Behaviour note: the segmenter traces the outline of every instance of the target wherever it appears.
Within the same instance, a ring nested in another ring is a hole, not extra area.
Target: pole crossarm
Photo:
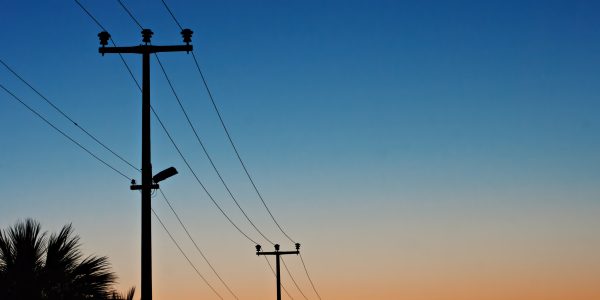
[[[103,54],[112,53],[128,53],[141,54],[148,53],[171,52],[189,52],[193,50],[193,45],[170,45],[166,46],[156,45],[140,45],[136,46],[116,47],[99,47],[99,53]]]
[[[278,251],[274,252],[257,252],[256,254],[260,256],[261,255],[282,255],[295,254],[297,255],[301,252],[297,251]]]

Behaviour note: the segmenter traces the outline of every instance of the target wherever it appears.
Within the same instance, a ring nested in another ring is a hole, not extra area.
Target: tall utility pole
[[[101,46],[98,51],[103,55],[107,53],[125,53],[142,54],[143,68],[142,99],[142,162],[141,166],[142,176],[141,185],[136,185],[134,180],[132,180],[131,190],[141,190],[141,299],[146,300],[152,300],[152,261],[151,238],[151,190],[159,187],[157,182],[175,174],[174,168],[163,171],[161,175],[152,177],[150,129],[151,108],[150,101],[150,55],[154,53],[163,52],[174,52],[185,51],[189,53],[194,48],[190,45],[192,32],[189,28],[181,31],[185,45],[165,46],[155,46],[150,44],[153,33],[150,29],[142,29],[142,35],[144,44],[142,45],[127,47],[106,47],[110,38],[110,34],[105,31],[98,34]]]
[[[261,252],[261,247],[260,245],[256,245],[256,254],[257,256],[264,255],[272,255],[276,256],[276,273],[277,295],[277,300],[281,300],[281,288],[280,265],[280,256],[283,255],[294,254],[298,255],[299,253],[300,244],[296,242],[295,247],[296,247],[296,251],[279,251],[280,245],[278,244],[274,244],[275,252]]]

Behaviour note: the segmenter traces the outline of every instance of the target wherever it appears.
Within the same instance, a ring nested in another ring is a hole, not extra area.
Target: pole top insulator
[[[295,243],[295,246],[296,250],[299,250],[301,245],[299,244],[301,243]]]
[[[274,247],[276,251],[279,251],[280,247],[280,245],[279,244],[275,244]]]
[[[261,245],[256,245],[255,247],[257,252],[260,252],[261,248]]]
[[[143,38],[143,42],[147,44],[151,42],[151,39],[153,35],[153,33],[151,29],[143,29],[141,32]]]
[[[187,44],[188,46],[191,41],[191,39],[193,32],[193,31],[187,28],[181,31],[181,34],[183,38],[183,42]]]
[[[111,37],[111,36],[107,31],[103,31],[99,33],[98,36],[100,40],[100,43],[102,46],[103,47],[107,45],[108,45],[108,41]]]

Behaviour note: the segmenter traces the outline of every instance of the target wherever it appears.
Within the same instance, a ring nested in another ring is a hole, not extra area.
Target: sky
[[[269,207],[286,232],[302,245],[301,252],[321,299],[496,300],[584,300],[600,298],[600,153],[600,32],[600,2],[587,1],[167,1],[183,26],[193,29],[192,43],[216,102],[241,155]],[[119,279],[118,288],[139,287],[140,195],[129,190],[129,181],[107,168],[44,123],[0,89],[0,229],[27,217],[38,219],[46,230],[55,231],[70,222],[81,237],[85,253],[108,256]],[[1,58],[79,124],[138,167],[140,160],[140,94],[117,55],[98,55],[98,26],[72,1],[8,1],[0,13]],[[181,173],[161,183],[162,189],[215,269],[241,299],[275,299],[275,280],[263,258],[255,256],[254,245],[231,226],[199,186],[153,118],[152,157],[155,172],[174,165]],[[272,222],[235,157],[189,53],[164,53],[159,56],[200,137],[242,207],[261,230],[285,249],[294,247]],[[152,104],[208,190],[236,224],[267,249],[272,247],[256,233],[229,197],[205,157],[155,60],[151,64]],[[187,262],[157,221],[153,218],[153,287],[155,299],[218,299]],[[132,179],[140,176],[72,125],[1,65],[0,83],[72,137]],[[126,0],[126,4],[142,25],[154,31],[153,45],[182,44],[179,29],[159,1]],[[121,45],[140,45],[140,31],[116,1],[81,1]],[[163,200],[157,194],[152,206],[195,266],[225,299],[232,299],[198,253]],[[308,299],[317,299],[298,257],[284,257],[292,275]],[[304,299],[284,270],[282,282],[294,299]],[[125,56],[138,80],[142,72],[139,55]]]

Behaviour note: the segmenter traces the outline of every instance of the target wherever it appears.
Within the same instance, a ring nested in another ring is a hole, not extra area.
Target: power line
[[[206,279],[199,271],[196,267],[191,261],[171,234],[153,209],[152,208],[152,212],[160,224],[166,232],[172,241],[176,246],[179,250],[180,252],[185,258],[195,271],[200,277],[210,288],[220,299],[224,299],[215,289]]]
[[[86,152],[95,159],[107,166],[120,175],[129,180],[130,178],[100,158],[53,124],[34,109],[29,106],[21,99],[5,87],[4,85],[0,84],[0,88],[1,88],[38,117],[43,120],[46,124],[50,126],[79,147]],[[186,259],[196,272],[220,299],[224,299],[205,278],[199,271],[191,261],[179,245],[172,235],[158,216],[154,210],[152,210],[155,216],[172,241],[177,247],[181,253]],[[216,272],[212,266],[208,261],[204,255],[202,255],[205,259],[211,268]],[[238,298],[234,295],[235,299],[240,299]],[[175,214],[175,212],[172,207],[171,208]],[[228,290],[230,290],[228,286]]]
[[[193,59],[202,79],[214,109],[227,136],[231,145],[247,176],[251,182],[256,192],[267,211],[280,230],[290,241],[295,242],[282,228],[276,220],[268,207],[247,169],[231,137],[213,97],[196,57],[192,51]],[[161,62],[156,54],[157,60],[179,104],[185,115],[187,120],[215,171],[230,195],[238,207],[243,213],[246,218],[257,231],[268,241],[273,244],[253,223],[241,207],[224,181],[192,124]],[[172,138],[165,126],[153,108],[151,108],[154,115],[169,138],[175,148],[198,182],[209,196],[212,201],[232,225],[243,235],[252,242],[257,244],[230,219],[208,192],[195,173]],[[137,87],[141,90],[139,83],[122,55],[119,54],[120,58]],[[105,29],[99,22],[79,1],[74,0],[84,11],[100,28]],[[141,25],[125,5],[122,1],[118,0],[119,3],[137,25],[143,29]],[[301,257],[302,264],[313,289],[319,298],[321,299],[309,274],[305,263]],[[167,10],[178,26],[182,29],[182,27],[164,0],[161,0]],[[112,45],[116,46],[115,41],[111,38]],[[227,287],[230,292],[232,291]]]
[[[185,157],[182,153],[180,149],[174,141],[171,135],[166,130],[165,126],[161,120],[157,118],[161,126],[164,130],[168,138],[171,142],[189,170],[192,174],[198,183],[207,195],[212,202],[231,224],[244,236],[251,242],[254,244],[258,243],[251,238],[229,217],[208,191],[205,186],[202,182]],[[152,111],[156,117],[157,115],[152,107]]]
[[[142,90],[141,86],[138,81],[135,77],[133,73],[133,72],[121,53],[117,53],[119,56],[130,76],[138,88],[141,93],[142,91]],[[111,36],[110,40],[113,46],[116,47],[117,47],[116,43],[114,41]],[[155,116],[158,120],[158,115],[155,114]]]
[[[0,83],[0,88],[1,88],[24,106],[31,112],[33,113],[41,119],[48,125],[50,126],[90,155],[94,158],[120,175],[126,179],[130,180],[131,178],[108,163],[89,150],[66,133],[57,127],[44,117],[38,112],[34,109],[28,105],[17,96],[1,84]]]
[[[152,106],[151,105],[151,110],[153,115],[154,115],[177,152],[182,159],[189,170],[213,203],[218,209],[225,217],[231,225],[247,239],[254,244],[259,244],[251,238],[229,217],[212,196],[208,191],[195,172],[181,151],[179,147],[174,140],[164,124]],[[121,60],[139,89],[141,92],[141,87],[138,82],[135,78],[130,68],[125,59],[121,55]],[[75,0],[77,3],[100,28],[105,29],[91,13],[79,2]],[[111,42],[116,46],[115,42],[111,38]]]
[[[71,137],[53,124],[45,118],[39,113],[28,105],[17,96],[5,87],[4,85],[0,84],[0,88],[1,88],[38,117],[43,120],[46,124],[50,126],[90,155],[97,160],[107,166],[120,175],[129,180],[130,178],[100,158]],[[199,271],[191,261],[168,230],[164,224],[158,216],[154,210],[152,210],[155,216],[163,228],[177,247],[181,253],[186,259],[196,272],[220,299],[224,299],[210,284]]]
[[[239,299],[227,284],[221,277],[216,270],[212,265],[203,252],[198,246],[194,239],[192,237],[187,228],[177,213],[174,209],[170,202],[167,198],[162,190],[159,190],[165,201],[169,207],[170,209],[176,217],[179,223],[184,230],[188,237],[192,242],[195,247],[199,253],[215,274],[221,282],[235,299]]]
[[[211,91],[209,87],[205,77],[202,71],[199,63],[193,51],[191,53],[196,67],[201,77],[204,86],[211,101],[213,107],[216,113],[230,143],[235,153],[237,158],[241,165],[247,177],[251,183],[260,200],[267,211],[271,218],[278,228],[292,243],[296,243],[286,232],[279,223],[274,216],[264,199],[252,177],[249,172],[236,146],[217,106]],[[161,1],[177,25],[182,28],[179,22],[165,1],[161,0]]]
[[[99,26],[103,31],[107,31],[95,17],[77,0],[74,0],[83,11]]]
[[[265,260],[266,261],[274,276],[277,276],[274,269],[273,268],[266,256],[264,256]],[[293,300],[293,298],[289,293],[283,284],[280,285],[289,298]]]
[[[197,59],[193,51],[191,52],[192,56],[196,66],[201,76],[203,83],[208,94],[214,109],[217,114],[221,124],[234,151],[245,173],[262,203],[265,208],[273,221],[281,232],[293,243],[296,243],[283,229],[267,205],[259,190],[240,155],[238,150],[226,126],[219,110],[215,102],[206,80],[204,75],[201,69]]]
[[[308,300],[308,299],[301,289],[295,280],[288,268],[283,258],[281,258],[281,261],[291,279],[294,284],[303,297],[304,299]]]
[[[186,165],[190,170],[198,182],[209,196],[213,202],[230,223],[243,235],[254,244],[257,244],[235,224],[220,207],[208,192],[187,161],[187,160],[175,142],[164,124],[152,106],[151,111],[161,126],[161,127],[171,142]],[[153,212],[161,224],[172,240],[186,259],[192,266],[198,274],[214,292],[214,289],[204,278],[198,271],[166,228],[166,227],[160,220],[154,211]],[[233,292],[231,289],[223,280],[206,257],[201,251],[193,239],[192,241],[207,263],[213,271],[225,286],[230,293],[237,299],[239,299]],[[123,56],[119,54],[120,58],[131,77],[140,91],[141,91],[141,87]],[[106,31],[104,27],[99,22],[79,1],[74,0],[94,22],[101,28]],[[161,192],[165,200],[169,205],[171,209],[178,219],[191,240],[189,232],[173,208],[170,204],[161,189]],[[116,48],[116,44],[111,37],[111,42]],[[223,298],[219,295],[221,299]]]
[[[133,15],[131,12],[124,4],[121,0],[117,0],[118,2],[121,6],[135,23],[143,30],[144,28],[140,23]]]
[[[225,132],[228,139],[245,173],[262,203],[273,221],[281,232],[293,243],[295,242],[286,232],[275,218],[268,206],[249,172],[231,136],[213,96],[206,79],[193,50],[192,52],[192,57],[196,66],[213,107],[218,117],[222,127]],[[321,299],[321,297],[314,285],[305,263],[300,254],[301,261],[306,274],[313,289],[318,298]],[[181,30],[183,28],[168,5],[165,0],[161,0],[164,6],[171,16],[173,20]]]
[[[301,262],[311,285],[313,289],[313,290],[319,299],[320,300],[321,300],[321,296],[320,295],[315,287],[315,286],[308,272],[308,270],[304,261],[301,253],[299,254]]]
[[[93,139],[93,140],[115,156],[135,170],[139,172],[141,170],[125,159],[110,148],[89,132],[76,122],[63,111],[59,108],[51,101],[35,88],[27,81],[1,59],[0,58],[0,63],[6,67],[9,71],[32,90],[58,112],[75,126],[85,133],[89,137]]]
[[[259,244],[252,239],[236,224],[233,221],[225,212],[209,192],[205,186],[201,181],[194,170],[183,155],[180,149],[175,142],[167,130],[164,124],[160,119],[155,111],[153,107],[151,107],[151,110],[156,117],[171,142],[188,168],[202,188],[214,204],[218,209],[235,228],[243,235],[254,244]],[[142,28],[143,28],[136,19],[131,12],[124,4],[121,0],[117,0],[123,9],[125,9],[128,14],[135,23]],[[177,98],[179,100],[176,94],[171,84],[171,87]],[[162,63],[161,66],[162,69]]]
[[[195,64],[200,75],[202,79],[203,83],[211,101],[213,107],[215,111],[231,145],[245,173],[262,203],[265,208],[273,221],[281,232],[293,243],[295,242],[286,232],[275,218],[271,211],[267,205],[263,197],[254,181],[241,157],[225,123],[223,119],[209,87],[193,50],[191,53]],[[317,295],[320,300],[322,298],[317,291],[306,266],[300,255],[304,269],[313,289]],[[163,2],[164,4],[164,0],[160,0]]]
[[[236,198],[223,178],[215,164],[212,158],[208,152],[197,131],[193,125],[186,110],[183,105],[168,75],[164,67],[157,54],[155,56],[165,78],[185,117],[197,140],[215,172],[228,193],[231,198],[242,213],[246,219],[257,232],[266,240],[273,245],[275,244],[257,227],[244,210],[240,205]]]
[[[40,118],[47,124],[67,138],[89,154],[94,158],[110,168],[122,176],[129,180],[130,178],[94,154],[71,137],[67,134],[54,125],[35,110],[29,106],[17,96],[6,88],[4,85],[0,84],[0,88],[1,88],[19,102],[23,105],[30,111]],[[160,219],[154,210],[152,210],[155,216],[163,228],[167,233],[173,242],[177,247],[196,272],[221,300],[223,298],[202,275],[195,266],[190,260],[173,237],[164,224]],[[202,253],[202,255],[205,259],[211,268],[216,272],[212,266],[208,261]],[[171,206],[172,211],[175,212]],[[196,245],[195,241],[193,245]],[[233,296],[238,299],[235,295]],[[186,228],[186,233],[188,233]]]
[[[94,23],[104,31],[107,31],[105,27],[92,15],[90,11],[85,8],[78,0],[74,0],[79,7],[91,18]],[[133,80],[140,91],[141,93],[142,89],[141,86],[138,81],[133,74],[132,70],[129,66],[121,53],[117,53],[122,61],[125,67]],[[114,47],[118,47],[117,46],[111,36],[109,39]]]
[[[40,114],[25,103],[13,93],[0,84],[0,88],[4,89],[9,94],[53,128],[85,151],[93,157],[109,167],[121,175],[128,179],[129,178],[92,153],[75,140],[59,129]],[[174,239],[166,227],[154,211],[156,217],[164,229],[188,261],[203,280],[204,278],[194,266]],[[47,101],[50,101],[42,95],[13,70],[0,59],[0,63],[6,66],[10,71],[39,95]],[[201,251],[203,257],[211,268],[236,299],[239,299],[223,281]],[[77,125],[74,121],[61,110],[53,104],[49,103],[65,117]],[[181,221],[173,208],[166,198],[161,190],[165,199],[173,212],[177,217],[180,222]],[[77,126],[89,135],[92,135],[79,126]],[[93,139],[100,144],[104,145],[103,143],[96,139]],[[200,250],[194,241],[192,240],[199,252]],[[204,281],[216,292],[208,282]],[[185,227],[184,228],[189,236],[189,233]],[[183,223],[180,224],[184,227]],[[109,148],[108,150],[112,152]]]
[[[90,11],[85,8],[78,0],[74,0],[79,7],[91,18],[94,23],[104,31],[107,31],[105,27],[92,15]],[[142,90],[141,86],[138,81],[133,74],[132,70],[131,69],[125,60],[122,54],[121,53],[117,53],[124,64],[128,72],[134,81],[136,85],[140,91]],[[113,45],[113,46],[117,47],[116,43],[114,41],[111,36],[110,40]]]
[[[262,203],[273,221],[281,232],[293,243],[295,242],[283,229],[282,227],[276,219],[267,205],[258,188],[248,170],[231,136],[213,96],[206,79],[193,50],[192,52],[192,57],[196,66],[213,107],[219,119],[221,125],[226,134],[227,137],[245,173]],[[322,298],[315,287],[302,256],[300,254],[301,261],[312,288],[320,300]],[[180,29],[184,29],[168,5],[165,0],[160,0],[174,21]]]
[[[167,4],[164,0],[161,0],[164,6],[171,16],[174,21],[181,30],[183,30],[183,28],[182,26],[176,18],[171,10]]]

